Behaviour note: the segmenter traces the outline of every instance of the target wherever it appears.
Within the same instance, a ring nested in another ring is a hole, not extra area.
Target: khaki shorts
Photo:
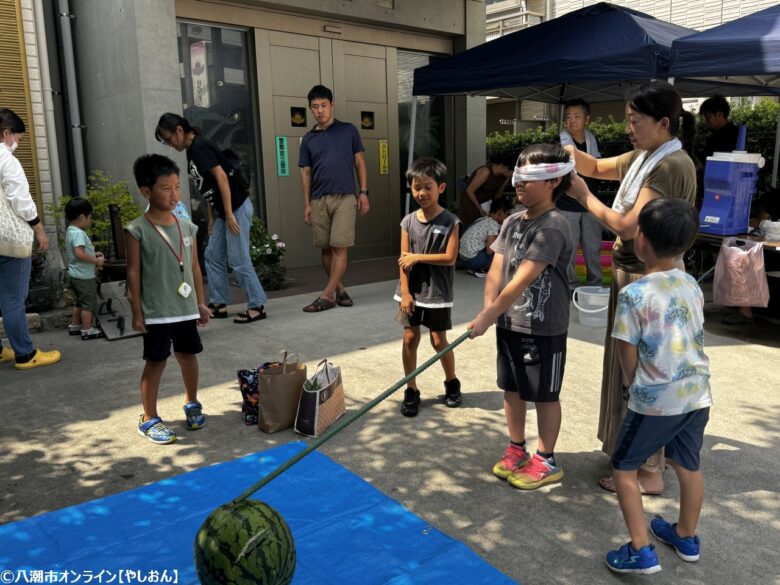
[[[95,278],[87,279],[80,279],[69,277],[69,286],[74,298],[74,305],[82,309],[94,312],[97,308],[97,284]]]
[[[357,205],[357,199],[354,194],[332,194],[320,197],[312,201],[312,224],[314,245],[319,248],[336,247],[350,247],[354,245],[355,235],[355,225]]]

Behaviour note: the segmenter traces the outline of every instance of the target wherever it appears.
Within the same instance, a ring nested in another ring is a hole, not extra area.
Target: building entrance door
[[[308,108],[307,94],[314,85],[323,84],[334,92],[336,118],[356,125],[364,145],[371,207],[369,214],[357,219],[356,245],[350,252],[350,260],[373,258],[397,254],[398,249],[400,213],[398,203],[401,191],[393,178],[398,171],[397,142],[398,128],[395,48],[260,29],[255,29],[260,120],[268,228],[287,242],[286,265],[291,268],[320,264],[320,252],[313,247],[311,229],[303,223],[303,202],[298,161],[301,138],[317,123]]]

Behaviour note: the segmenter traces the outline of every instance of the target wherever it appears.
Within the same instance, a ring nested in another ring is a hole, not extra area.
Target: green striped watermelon
[[[296,563],[295,545],[290,529],[279,513],[270,506],[257,500],[246,499],[239,502],[232,502],[216,509],[206,519],[197,534],[194,547],[196,568],[201,584],[206,585],[287,585],[292,581]]]

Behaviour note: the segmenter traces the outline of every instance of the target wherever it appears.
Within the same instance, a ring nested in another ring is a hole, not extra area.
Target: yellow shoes
[[[14,361],[15,357],[14,351],[9,347],[2,347],[0,350],[0,364]]]
[[[31,369],[37,367],[53,364],[59,362],[61,358],[60,352],[56,350],[45,352],[39,349],[37,349],[34,357],[27,362],[15,364],[15,368],[21,370]],[[3,355],[5,355],[5,347],[3,350]]]

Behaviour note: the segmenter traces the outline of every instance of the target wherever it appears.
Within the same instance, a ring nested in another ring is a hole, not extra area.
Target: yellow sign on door
[[[389,175],[389,140],[378,140],[379,158],[379,175]]]

